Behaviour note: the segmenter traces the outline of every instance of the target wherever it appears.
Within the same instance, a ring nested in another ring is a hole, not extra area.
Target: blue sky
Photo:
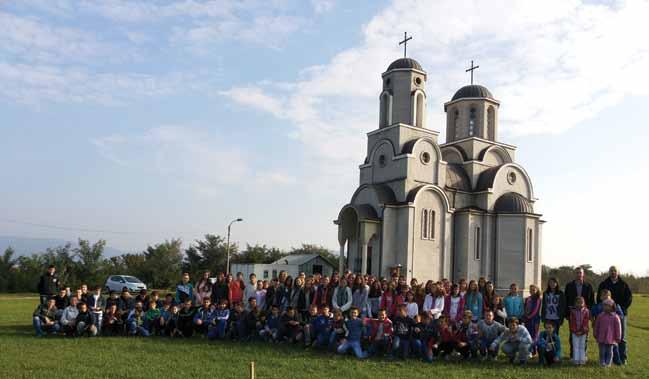
[[[336,248],[336,227],[331,223],[358,183],[358,167],[365,155],[365,133],[377,128],[380,73],[403,52],[396,44],[406,30],[413,35],[408,52],[428,70],[428,127],[444,132],[443,102],[469,80],[463,70],[472,58],[480,65],[475,80],[489,87],[502,104],[500,141],[518,145],[517,159],[531,174],[539,200],[535,209],[545,214],[544,263],[549,265],[591,263],[600,270],[613,264],[643,275],[649,267],[642,238],[648,206],[636,188],[646,188],[648,126],[644,112],[649,96],[649,41],[639,36],[649,12],[647,1],[605,2],[560,1],[555,3],[442,1],[431,2],[263,1],[102,1],[35,0],[0,4],[0,199],[0,234],[30,237],[107,239],[110,245],[130,252],[174,236],[189,242],[207,233],[223,234],[229,220],[240,216],[246,220],[234,229],[233,240],[288,248],[306,241]],[[67,231],[24,225],[10,220],[106,232]]]

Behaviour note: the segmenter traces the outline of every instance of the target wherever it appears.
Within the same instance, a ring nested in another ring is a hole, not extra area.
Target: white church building
[[[387,277],[396,271],[409,278],[440,280],[445,277],[451,280],[485,278],[494,282],[497,289],[504,290],[513,282],[524,288],[541,282],[541,215],[534,212],[535,197],[531,180],[524,168],[515,162],[516,147],[498,140],[498,115],[500,103],[486,87],[472,84],[460,88],[444,106],[446,114],[446,144],[438,143],[439,132],[426,126],[426,73],[418,62],[410,58],[402,58],[393,62],[382,75],[379,127],[367,134],[367,155],[360,169],[359,185],[348,204],[342,207],[336,220],[340,250],[339,269]]]

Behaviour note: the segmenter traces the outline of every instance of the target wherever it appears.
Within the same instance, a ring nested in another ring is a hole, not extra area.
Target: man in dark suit
[[[567,284],[565,288],[565,295],[567,307],[566,306],[565,318],[569,319],[570,315],[570,311],[575,305],[576,299],[579,297],[583,297],[587,308],[591,310],[595,303],[593,286],[584,280],[585,273],[582,267],[579,266],[574,269],[575,279]],[[573,357],[573,349],[572,338],[569,338],[570,346],[570,357]]]

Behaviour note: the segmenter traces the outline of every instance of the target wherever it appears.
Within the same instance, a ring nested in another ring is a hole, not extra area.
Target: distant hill
[[[10,246],[15,250],[17,256],[28,255],[45,252],[46,248],[53,248],[67,244],[69,242],[73,248],[77,247],[78,245],[77,241],[67,241],[59,239],[35,238],[16,237],[8,236],[0,236],[0,254],[3,253],[6,248]],[[104,257],[109,257],[121,255],[124,252],[106,245],[104,252]]]

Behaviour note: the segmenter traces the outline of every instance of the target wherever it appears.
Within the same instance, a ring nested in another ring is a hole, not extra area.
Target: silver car
[[[142,281],[137,278],[133,276],[123,275],[112,275],[107,278],[105,285],[105,291],[109,292],[112,291],[121,292],[125,289],[131,292],[138,292],[143,289],[147,289],[147,287]]]

